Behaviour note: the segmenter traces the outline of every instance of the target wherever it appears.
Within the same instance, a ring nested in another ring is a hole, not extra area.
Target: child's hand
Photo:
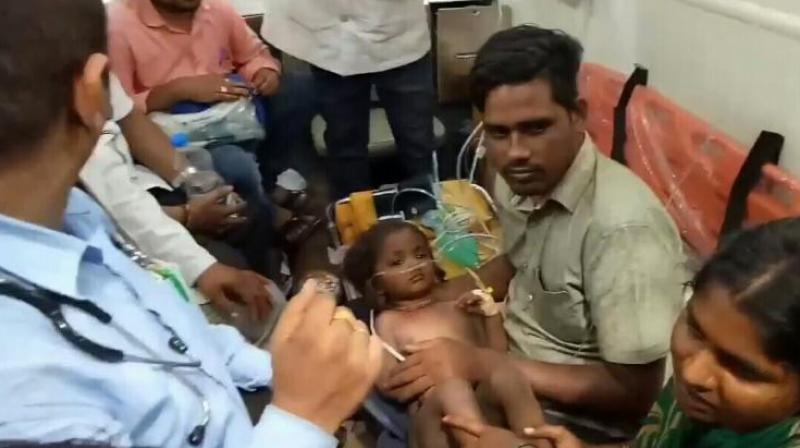
[[[469,313],[487,317],[493,317],[499,313],[499,307],[491,295],[479,289],[477,289],[461,296],[457,303],[457,307]]]

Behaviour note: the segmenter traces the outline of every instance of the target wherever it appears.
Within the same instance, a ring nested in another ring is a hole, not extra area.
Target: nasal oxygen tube
[[[482,234],[467,232],[474,215],[467,209],[446,206],[441,199],[441,190],[439,186],[438,169],[434,171],[433,194],[423,189],[411,188],[399,191],[391,204],[394,213],[396,196],[407,193],[416,193],[428,196],[435,200],[438,209],[428,212],[423,218],[423,223],[437,234],[433,244],[437,247],[439,255],[464,268],[473,279],[477,287],[472,292],[484,302],[494,303],[492,288],[486,285],[475,271],[481,265],[479,237],[485,240],[497,240],[497,237],[492,234],[484,222],[480,221],[483,230]],[[483,127],[481,122],[473,131],[459,152],[457,163],[458,178],[460,178],[462,159],[472,141],[480,135],[476,156],[469,174],[471,183],[474,178],[477,167],[477,160],[485,155]],[[401,270],[387,270],[376,273],[369,279],[370,283],[377,277],[385,275],[398,275],[412,271],[433,261],[429,260]],[[399,362],[403,362],[407,359],[395,348],[381,339],[382,347]],[[375,311],[370,310],[370,331],[379,338],[375,325]],[[499,249],[494,243],[482,243],[495,253],[499,253]],[[434,154],[433,163],[438,168],[438,161]],[[497,311],[495,306],[495,311],[489,310],[493,316]]]

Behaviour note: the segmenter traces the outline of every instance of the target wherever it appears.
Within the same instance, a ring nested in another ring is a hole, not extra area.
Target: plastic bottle
[[[202,147],[194,146],[190,146],[187,134],[180,133],[172,136],[171,142],[176,151],[181,155],[176,155],[175,164],[175,168],[180,172],[186,175],[183,185],[187,196],[192,197],[204,195],[209,193],[216,189],[225,185],[225,181],[213,170],[213,162],[210,153]]]

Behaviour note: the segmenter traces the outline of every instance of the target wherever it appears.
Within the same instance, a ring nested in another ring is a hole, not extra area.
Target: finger
[[[427,377],[427,373],[423,366],[420,364],[404,370],[390,377],[386,382],[387,389],[400,389],[416,382],[423,378]]]
[[[233,192],[233,186],[222,186],[212,191],[207,195],[205,199],[209,202],[217,202],[221,200],[226,197]]]
[[[217,102],[233,102],[237,101],[241,99],[241,96],[239,95],[228,93],[217,92],[214,96],[214,101]]]
[[[410,353],[415,353],[427,350],[435,346],[442,341],[440,339],[431,339],[423,341],[407,345],[405,348],[406,351]]]
[[[239,203],[221,204],[220,213],[227,215],[232,215],[237,214],[242,212],[247,208],[247,204],[243,202]]]
[[[236,227],[244,224],[248,222],[248,218],[245,216],[233,215],[225,218],[223,225],[227,228]]]
[[[271,302],[270,295],[257,278],[256,281],[252,283],[250,288],[252,292],[249,296],[251,307],[255,313],[254,315],[258,318],[259,322],[263,322],[268,318],[271,311]]]
[[[245,97],[250,96],[250,90],[247,86],[239,84],[230,84],[226,86],[227,92],[222,92],[235,97],[238,99]]]
[[[448,415],[442,418],[443,423],[452,428],[464,431],[473,436],[480,438],[486,427],[484,423],[466,417],[455,415]]]
[[[229,299],[223,291],[219,291],[211,297],[209,299],[215,307],[225,315],[228,316],[232,315],[236,310],[235,303]]]
[[[531,427],[523,430],[524,435],[531,438],[548,440],[557,445],[571,440],[574,436],[565,428],[561,426],[555,426],[546,425],[535,428]]]
[[[321,338],[326,330],[330,328],[336,307],[336,301],[327,296],[321,295],[317,292],[318,284],[314,282],[313,298],[306,310],[306,315],[297,331],[302,333],[311,340],[316,340]]]
[[[420,396],[429,390],[434,386],[433,380],[427,376],[423,376],[413,382],[398,388],[391,389],[391,395],[401,402],[407,402]]]
[[[314,301],[316,293],[316,282],[309,280],[303,286],[300,292],[291,299],[286,306],[282,315],[273,333],[272,341],[283,341],[293,334],[304,318],[307,311]]]

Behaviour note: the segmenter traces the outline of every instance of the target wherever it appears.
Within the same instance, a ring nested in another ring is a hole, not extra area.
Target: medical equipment
[[[201,403],[203,414],[200,421],[192,430],[185,440],[192,446],[200,446],[205,438],[206,429],[210,421],[211,412],[209,401],[197,387],[176,370],[185,368],[203,370],[200,362],[187,354],[189,347],[168,324],[163,321],[158,314],[153,312],[153,316],[169,335],[168,344],[169,348],[178,355],[184,356],[189,359],[185,361],[164,359],[151,352],[149,357],[135,356],[114,348],[103,345],[84,336],[74,329],[66,319],[62,311],[64,306],[79,309],[104,325],[110,325],[138,346],[147,347],[144,343],[133,334],[114,323],[111,315],[95,304],[89,301],[76,299],[37,286],[4,270],[0,270],[0,294],[19,300],[36,309],[49,319],[59,334],[77,349],[99,361],[118,364],[124,362],[146,364],[162,367],[193,393]]]

